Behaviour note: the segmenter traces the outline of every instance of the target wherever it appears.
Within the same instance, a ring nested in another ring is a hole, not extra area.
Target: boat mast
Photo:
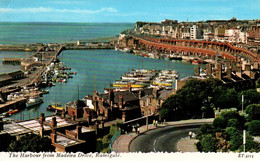
[[[79,99],[79,84],[78,86],[78,101]]]
[[[94,91],[96,91],[96,73],[94,76]]]

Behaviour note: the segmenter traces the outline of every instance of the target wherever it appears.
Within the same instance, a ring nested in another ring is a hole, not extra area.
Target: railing
[[[111,150],[111,153],[113,151],[112,146],[113,142],[121,135],[121,131],[119,131],[115,133],[111,139],[110,142],[109,146]]]

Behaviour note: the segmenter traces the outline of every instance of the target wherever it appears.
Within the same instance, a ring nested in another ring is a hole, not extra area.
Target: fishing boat
[[[47,110],[52,111],[60,111],[65,110],[65,107],[62,107],[61,104],[57,103],[53,105],[49,105],[47,108]]]
[[[26,48],[25,51],[27,52],[31,52],[32,50],[28,48]]]
[[[142,88],[146,86],[147,85],[141,82],[136,82],[129,85],[131,85],[131,88]]]
[[[195,60],[192,60],[192,64],[199,64],[199,61],[197,59],[193,59]]]
[[[43,89],[42,94],[48,94],[49,92],[49,90],[44,90]]]
[[[43,102],[43,98],[39,96],[31,96],[26,103],[26,107],[31,107],[42,103]]]
[[[120,49],[121,48],[117,49],[122,52],[131,53],[131,49],[130,48],[126,48]]]
[[[8,112],[9,115],[15,114],[15,113],[19,112],[18,109],[13,109],[15,110],[10,109]]]
[[[122,81],[116,81],[113,83],[113,87],[128,87],[128,82]]]

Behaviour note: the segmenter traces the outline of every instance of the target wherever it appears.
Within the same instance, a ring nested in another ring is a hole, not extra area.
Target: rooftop
[[[39,131],[41,126],[38,120],[34,119],[36,120],[28,120],[16,123],[17,122],[13,122],[8,124],[4,124],[4,128],[3,132],[5,132],[13,136],[15,136],[32,132],[37,132]],[[69,122],[68,122],[64,119],[58,116],[55,116],[56,118],[58,128],[59,127],[67,126],[72,125],[74,124]],[[45,121],[50,124],[53,116],[47,116],[45,119]],[[51,127],[45,124],[43,126],[45,130],[50,130],[51,128]]]

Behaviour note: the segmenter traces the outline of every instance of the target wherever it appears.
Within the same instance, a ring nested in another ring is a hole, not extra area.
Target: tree
[[[202,140],[203,137],[208,134],[213,134],[213,129],[212,125],[206,124],[202,125],[201,125],[198,132],[197,131],[196,139]]]
[[[220,116],[216,118],[215,118],[213,122],[213,124],[214,128],[218,129],[222,129],[226,127],[227,125],[227,121],[224,117]]]
[[[248,126],[248,130],[250,133],[250,134],[255,136],[256,135],[260,135],[260,120],[254,120],[250,122]]]
[[[27,135],[23,136],[16,141],[12,142],[9,146],[8,151],[18,152],[22,151],[24,152],[28,151],[33,152],[43,152],[54,151],[54,147],[51,144],[51,139],[47,137],[42,137],[38,135],[34,134],[25,134]]]
[[[164,102],[160,110],[160,114],[161,118],[167,118],[171,120],[175,120],[193,118],[201,118],[202,116],[202,111],[205,116],[212,117],[214,113],[212,107],[214,107],[214,100],[220,96],[220,91],[215,89],[222,88],[223,90],[222,92],[224,95],[226,88],[220,86],[224,85],[223,84],[220,80],[216,79],[211,78],[203,80],[194,79],[188,80],[184,86],[179,90],[178,90],[176,94],[171,96],[167,99]]]
[[[201,142],[202,150],[202,151],[207,152],[216,152],[216,145],[217,141],[215,137],[212,136],[212,134],[209,134],[207,135],[203,138]]]
[[[248,119],[249,121],[254,120],[260,120],[260,104],[250,104],[252,105],[248,105],[246,108],[246,112],[248,115]]]
[[[242,95],[244,95],[244,104],[243,102],[244,107],[246,107],[251,104],[260,104],[260,93],[259,93],[254,89],[250,89],[245,91],[240,92],[240,94],[238,94],[238,99],[240,110],[242,107],[242,103],[241,98],[242,100]]]
[[[260,78],[258,78],[256,82],[256,88],[260,88]]]
[[[242,134],[234,127],[227,127],[226,129],[227,139],[228,140],[230,141],[230,150],[233,151],[237,150],[242,144]]]
[[[233,127],[239,129],[241,128],[241,126],[240,122],[236,119],[229,119],[227,125],[227,127]]]

